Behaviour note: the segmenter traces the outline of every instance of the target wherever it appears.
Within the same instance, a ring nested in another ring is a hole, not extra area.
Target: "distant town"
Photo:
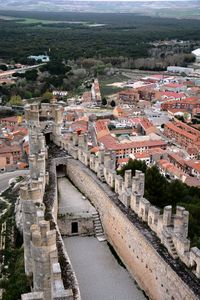
[[[200,59],[200,49],[193,51],[196,58],[195,67],[187,67],[169,66],[165,72],[143,76],[134,81],[128,80],[124,82],[114,82],[110,85],[120,87],[120,92],[110,95],[106,98],[101,96],[101,85],[97,77],[91,83],[91,90],[84,92],[81,96],[68,98],[68,92],[55,90],[50,93],[48,101],[57,101],[62,104],[64,110],[62,131],[66,137],[68,132],[77,131],[84,133],[90,133],[91,152],[97,153],[102,148],[115,152],[117,159],[117,169],[121,168],[130,158],[145,161],[148,166],[157,165],[161,173],[165,175],[168,180],[179,179],[189,185],[200,187],[200,164],[199,160],[200,154],[200,71],[198,67]],[[15,111],[15,116],[0,118],[0,124],[1,128],[0,167],[1,172],[27,167],[29,150],[27,125],[23,116],[23,109],[14,104],[9,107],[2,107],[2,113],[7,110],[8,114]],[[37,69],[39,65],[25,66],[18,64],[12,70],[0,71],[1,85],[9,85],[16,81],[15,73],[23,73],[31,69]],[[43,63],[49,61],[49,56],[31,56],[37,62]],[[33,98],[29,100],[24,99],[23,104],[38,100]]]

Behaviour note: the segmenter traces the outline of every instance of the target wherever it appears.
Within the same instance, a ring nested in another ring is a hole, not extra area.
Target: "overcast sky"
[[[109,2],[113,1],[128,2],[126,1],[131,2],[150,2],[154,1],[161,2],[176,1],[176,2],[179,1],[191,1],[189,0],[78,0],[81,1],[100,1]]]
[[[77,0],[80,1],[87,1],[89,2],[96,1],[94,2],[98,1],[103,2],[101,1],[106,2],[118,1],[121,2],[154,2],[152,1],[157,2],[166,2],[171,1],[175,2],[180,1],[192,1],[190,0]]]

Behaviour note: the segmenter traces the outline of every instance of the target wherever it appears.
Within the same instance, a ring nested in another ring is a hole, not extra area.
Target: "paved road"
[[[81,296],[82,300],[146,300],[145,296],[134,281],[130,276],[126,269],[119,265],[119,264],[111,252],[106,242],[100,242],[94,237],[69,237],[63,239],[79,283]]]
[[[0,174],[0,192],[7,188],[9,185],[9,181],[12,177],[13,178],[26,174],[28,174],[29,170],[18,170],[18,171],[3,173]]]

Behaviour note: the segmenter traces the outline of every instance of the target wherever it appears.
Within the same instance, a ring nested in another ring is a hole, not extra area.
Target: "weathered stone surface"
[[[151,299],[181,299],[197,299],[200,295],[200,288],[198,279],[189,272],[181,262],[173,260],[166,250],[162,248],[158,239],[149,228],[145,226],[135,214],[134,212],[129,212],[117,198],[116,194],[111,191],[106,184],[101,183],[94,173],[77,161],[69,159],[67,163],[67,172],[70,179],[78,188],[84,194],[91,200],[100,213],[104,228],[108,239],[115,249],[130,272]]]

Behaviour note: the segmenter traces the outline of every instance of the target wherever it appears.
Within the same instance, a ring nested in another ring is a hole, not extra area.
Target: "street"
[[[23,175],[28,174],[29,170],[18,170],[13,172],[1,173],[0,176],[0,192],[1,192],[9,186],[9,181],[12,177],[13,178]]]

